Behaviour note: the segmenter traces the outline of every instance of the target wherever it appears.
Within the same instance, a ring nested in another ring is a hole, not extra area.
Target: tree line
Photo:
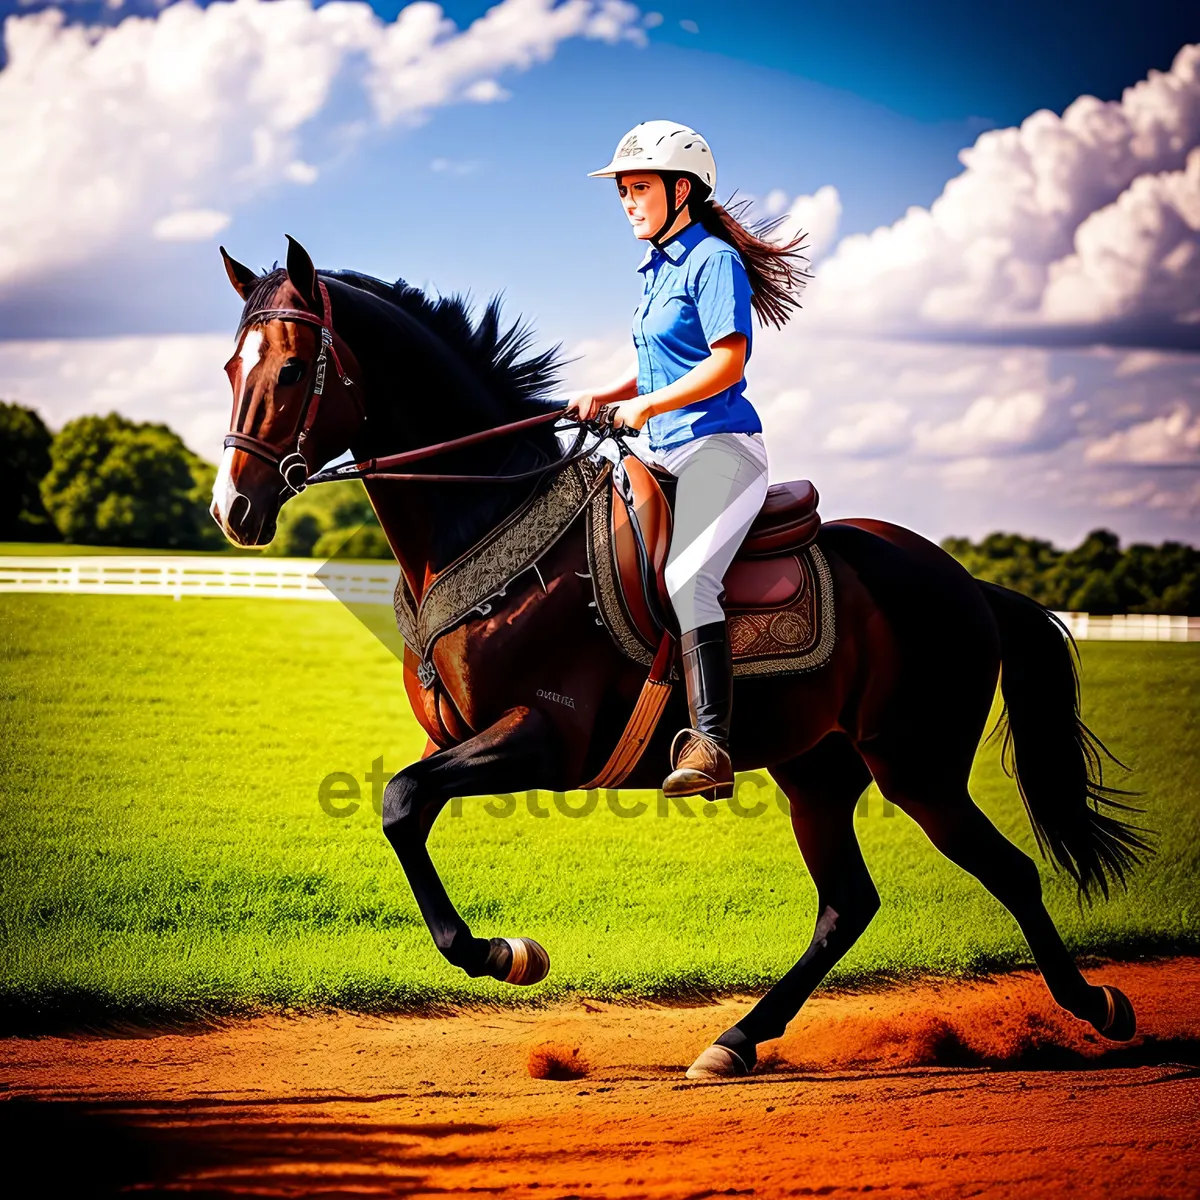
[[[0,401],[0,541],[64,541],[96,546],[188,550],[221,550],[228,543],[208,513],[216,467],[195,455],[166,424],[134,422],[117,414],[77,417],[53,435],[34,409]],[[1053,609],[1105,613],[1138,612],[1200,615],[1200,550],[1178,542],[1121,546],[1116,534],[1102,529],[1091,532],[1078,547],[1061,551],[1047,541],[996,532],[977,543],[953,536],[941,545],[975,576],[1021,591]],[[275,539],[264,553],[289,556],[390,558],[390,550],[361,483],[310,488],[283,506]]]
[[[1123,549],[1116,534],[1102,528],[1090,532],[1076,548],[1062,551],[1046,541],[1005,533],[993,533],[977,543],[952,536],[941,543],[972,575],[1019,591],[1058,611],[1077,611],[1095,614],[1142,613],[1200,615],[1200,550],[1177,541],[1153,545],[1138,542]]]
[[[35,409],[0,401],[0,541],[63,542],[94,546],[187,551],[228,549],[228,542],[208,512],[217,468],[191,451],[174,431],[162,423],[136,422],[115,413],[77,417],[52,434]],[[308,489],[283,507],[276,536],[266,553],[279,556],[354,557],[390,557],[390,550],[361,483]]]

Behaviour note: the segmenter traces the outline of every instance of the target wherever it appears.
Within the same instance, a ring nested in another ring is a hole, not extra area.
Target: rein
[[[556,410],[443,442],[392,455],[325,469],[308,478],[306,484],[316,484],[350,479],[371,480],[380,479],[413,482],[466,483],[503,483],[516,482],[559,471],[594,452],[595,446],[584,447],[583,442],[589,432],[596,433],[601,439],[638,436],[638,430],[617,431],[607,421],[573,422],[578,431],[575,442],[564,456],[548,464],[525,471],[506,475],[481,475],[398,472],[391,469],[487,441],[561,418],[560,410]]]
[[[561,408],[417,449],[320,470],[311,475],[303,450],[324,393],[327,357],[331,357],[337,377],[365,422],[367,416],[360,387],[344,370],[336,345],[339,340],[349,358],[354,354],[333,329],[331,305],[325,283],[318,278],[318,287],[323,306],[323,316],[302,309],[262,308],[245,315],[238,328],[239,348],[249,326],[275,320],[293,321],[320,329],[320,346],[312,381],[299,414],[294,447],[286,452],[255,436],[234,427],[225,437],[223,447],[243,450],[278,468],[286,488],[297,495],[309,485],[355,479],[442,483],[512,483],[560,471],[594,452],[595,446],[583,447],[589,431],[602,441],[612,438],[626,452],[621,439],[639,436],[640,430],[614,428],[608,410],[599,420],[574,422],[578,429],[576,440],[564,456],[542,466],[509,475],[439,474],[395,471],[400,467],[561,419]],[[295,484],[292,477],[299,468],[304,473]]]

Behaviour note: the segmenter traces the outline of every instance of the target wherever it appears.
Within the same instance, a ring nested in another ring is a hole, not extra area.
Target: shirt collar
[[[706,236],[706,232],[701,224],[697,221],[686,227],[660,249],[650,244],[647,249],[642,261],[637,269],[642,272],[653,263],[665,258],[674,265],[678,265],[695,246]]]

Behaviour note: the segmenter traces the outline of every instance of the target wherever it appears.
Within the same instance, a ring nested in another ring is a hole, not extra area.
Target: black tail
[[[1108,899],[1110,880],[1125,885],[1127,876],[1153,849],[1141,835],[1150,832],[1102,812],[1102,807],[1141,812],[1114,798],[1134,794],[1103,785],[1102,770],[1104,758],[1121,765],[1081,719],[1076,645],[1061,620],[1036,601],[999,585],[979,583],[999,625],[1002,655],[1001,689],[1005,707],[1000,727],[1004,727],[1003,760],[1006,772],[1015,777],[1041,850],[1076,880],[1081,900],[1091,900],[1097,889]]]

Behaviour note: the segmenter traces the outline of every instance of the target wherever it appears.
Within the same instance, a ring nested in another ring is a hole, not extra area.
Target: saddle
[[[832,652],[833,626],[832,589],[828,566],[815,541],[820,525],[817,491],[810,482],[802,480],[771,485],[761,510],[724,578],[723,597],[733,650],[735,675],[792,673],[822,666]],[[627,453],[611,473],[611,483],[592,504],[589,553],[599,615],[623,652],[649,666],[665,633],[678,632],[663,578],[673,523],[674,477]]]

